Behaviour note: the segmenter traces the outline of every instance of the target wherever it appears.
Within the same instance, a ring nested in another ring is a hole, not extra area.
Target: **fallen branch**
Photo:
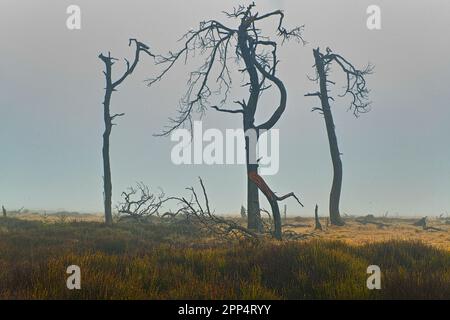
[[[436,231],[441,232],[445,232],[445,230],[435,227],[431,226],[424,226],[423,229],[426,230]]]
[[[374,220],[374,216],[373,215],[369,215],[363,218],[361,218],[354,220],[357,222],[364,225],[368,224],[372,224],[377,226],[380,228],[387,227],[391,225],[383,223],[382,222],[378,222]]]
[[[285,230],[283,233],[283,238],[286,240],[306,240],[309,238],[315,237],[318,235],[314,233],[309,233],[301,234],[291,230]]]
[[[167,218],[171,221],[184,221],[195,224],[198,228],[200,230],[214,236],[227,240],[242,239],[242,238],[253,239],[259,239],[264,235],[252,231],[244,227],[237,222],[217,216],[211,211],[208,196],[205,187],[201,178],[199,178],[200,185],[201,185],[204,202],[201,202],[197,193],[193,187],[185,188],[190,191],[190,199],[183,197],[169,197],[164,199],[163,202],[174,201],[178,201],[178,209],[174,212],[166,212],[160,215],[161,218]]]
[[[301,227],[310,227],[310,225],[309,224],[293,223],[286,223],[288,224],[283,224],[282,227],[294,227],[292,228]]]

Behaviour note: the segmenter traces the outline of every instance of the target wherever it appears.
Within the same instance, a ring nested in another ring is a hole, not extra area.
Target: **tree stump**
[[[427,224],[426,220],[427,218],[428,217],[424,217],[414,223],[413,224],[414,226],[418,226],[421,227],[426,228]]]
[[[240,214],[242,219],[247,219],[247,217],[246,210],[244,206],[241,206]]]
[[[315,230],[323,230],[319,219],[318,212],[318,206],[316,203],[315,210]]]

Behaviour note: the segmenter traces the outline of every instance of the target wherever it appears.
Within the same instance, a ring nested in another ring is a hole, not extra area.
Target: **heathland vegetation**
[[[0,299],[225,299],[407,299],[447,299],[450,295],[450,248],[441,248],[437,245],[415,240],[383,240],[379,242],[367,241],[355,242],[330,240],[340,227],[331,227],[305,240],[279,242],[274,240],[230,241],[219,240],[197,229],[197,225],[184,223],[174,224],[156,220],[138,223],[131,221],[117,222],[113,228],[106,226],[102,223],[69,217],[64,221],[59,218],[47,221],[10,218],[0,218]],[[66,286],[66,267],[73,264],[79,265],[82,271],[82,290],[68,290]],[[382,290],[368,290],[366,286],[367,265],[378,264],[382,270]],[[351,221],[346,221],[346,229],[353,225],[354,234],[369,234],[378,227],[365,225],[358,227]],[[398,228],[405,228],[410,223],[397,221]],[[301,223],[311,225],[309,232],[313,230],[313,219]],[[415,228],[417,234],[434,232]],[[299,223],[294,220],[289,224]]]

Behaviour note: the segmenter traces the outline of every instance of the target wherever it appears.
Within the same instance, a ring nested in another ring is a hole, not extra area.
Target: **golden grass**
[[[311,240],[299,242],[285,242],[265,241],[257,243],[242,242],[221,243],[203,239],[191,226],[124,223],[110,228],[94,222],[55,222],[27,221],[10,218],[0,218],[0,299],[242,299],[431,299],[450,299],[450,253],[419,241],[402,241],[394,240],[369,243],[345,241],[331,241],[323,238],[333,235],[344,235],[345,228],[352,228],[350,224],[340,230],[329,229]],[[73,264],[80,265],[82,272],[82,289],[73,291],[66,289],[66,267]],[[378,264],[382,271],[382,290],[371,291],[366,288],[367,265]],[[370,227],[363,232],[369,233]]]
[[[412,225],[419,219],[405,218],[398,218],[394,219],[386,218],[379,218],[375,221],[382,221],[390,226],[381,228],[372,224],[363,225],[350,218],[345,220],[347,225],[340,227],[330,226],[326,229],[324,219],[321,221],[324,231],[314,233],[318,238],[326,240],[337,240],[354,245],[361,245],[394,240],[419,241],[438,248],[450,251],[450,225],[439,219],[430,220],[429,224],[445,231],[441,232],[428,230]],[[307,233],[313,231],[314,220],[309,218],[288,219],[287,223],[299,223],[309,225],[309,227],[291,227],[285,228],[300,233]]]
[[[337,240],[354,245],[363,245],[378,242],[383,242],[392,240],[419,241],[437,248],[450,251],[450,224],[446,223],[446,219],[430,219],[428,224],[443,230],[443,232],[439,232],[431,230],[423,230],[423,228],[412,225],[419,218],[376,218],[375,221],[384,222],[390,226],[381,228],[371,224],[364,225],[357,222],[355,218],[345,218],[346,225],[341,227],[330,226],[326,227],[326,221],[322,217],[321,222],[324,230],[319,232],[314,231],[314,218],[295,217],[283,220],[283,224],[304,224],[308,227],[294,227],[290,226],[282,228],[285,230],[292,230],[298,233],[313,233],[314,237],[325,240]],[[31,221],[37,221],[49,223],[103,222],[104,218],[101,214],[75,214],[51,215],[35,214],[20,214],[14,216],[14,218]],[[241,224],[245,225],[244,220]]]

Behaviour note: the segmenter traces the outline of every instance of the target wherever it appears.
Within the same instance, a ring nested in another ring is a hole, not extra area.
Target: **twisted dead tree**
[[[105,129],[103,135],[103,144],[102,151],[104,175],[103,174],[104,186],[104,199],[105,221],[106,225],[112,225],[113,221],[112,216],[112,185],[110,159],[110,135],[114,124],[113,120],[124,115],[124,113],[116,113],[112,115],[110,109],[112,93],[115,92],[122,82],[133,73],[139,61],[141,52],[153,57],[155,56],[149,51],[148,46],[134,39],[129,39],[129,47],[134,43],[135,47],[135,53],[133,62],[131,63],[125,58],[126,70],[117,80],[113,81],[112,67],[117,59],[113,58],[109,52],[107,56],[100,54],[99,57],[103,62],[105,66],[105,70],[103,72],[106,81],[105,94],[103,103],[103,107]]]
[[[321,107],[315,107],[311,111],[318,111],[324,116],[333,168],[333,180],[330,194],[329,211],[331,224],[336,225],[345,225],[340,215],[339,206],[342,184],[342,167],[341,154],[339,150],[332,113],[331,111],[330,100],[334,101],[333,97],[329,96],[328,84],[336,84],[328,78],[332,62],[337,64],[346,76],[346,81],[345,91],[340,97],[348,95],[352,98],[349,109],[353,111],[354,116],[357,117],[361,114],[369,111],[370,102],[367,101],[369,91],[366,85],[365,76],[372,73],[373,69],[369,64],[364,70],[357,69],[347,60],[340,55],[333,53],[328,47],[325,53],[321,53],[319,48],[313,49],[313,53],[315,61],[316,77],[311,80],[319,83],[319,91],[307,94],[304,96],[314,96],[319,98],[321,103]]]
[[[163,65],[163,70],[156,77],[147,80],[149,86],[162,79],[177,62],[181,60],[185,62],[193,55],[198,52],[206,56],[205,62],[196,70],[190,73],[186,94],[180,101],[177,117],[170,119],[170,124],[158,135],[163,136],[168,135],[176,129],[186,125],[192,128],[192,118],[195,112],[202,114],[210,107],[218,112],[241,115],[245,132],[254,132],[255,140],[246,134],[245,142],[247,177],[247,206],[248,228],[259,232],[264,228],[261,223],[258,187],[250,177],[258,175],[258,164],[254,155],[260,132],[272,129],[285,111],[287,100],[287,93],[283,82],[277,77],[277,61],[278,42],[265,35],[258,26],[265,21],[273,18],[277,19],[275,30],[280,41],[284,42],[291,39],[304,42],[301,34],[303,27],[297,27],[289,31],[283,26],[284,13],[280,10],[273,11],[265,14],[254,13],[255,3],[235,8],[233,12],[224,12],[227,17],[238,21],[237,27],[230,27],[221,22],[214,20],[202,21],[198,29],[187,32],[182,39],[184,43],[181,49],[164,56],[157,56],[157,64]],[[230,92],[232,80],[232,71],[229,61],[234,61],[239,72],[243,74],[249,81],[242,85],[249,88],[249,95],[247,99],[234,101],[238,108],[223,108]],[[280,95],[279,102],[269,119],[260,124],[255,124],[255,116],[261,96],[271,85],[275,86]],[[210,105],[210,99],[213,93],[218,93],[222,101],[217,105]],[[213,84],[218,87],[215,91],[212,87]]]

